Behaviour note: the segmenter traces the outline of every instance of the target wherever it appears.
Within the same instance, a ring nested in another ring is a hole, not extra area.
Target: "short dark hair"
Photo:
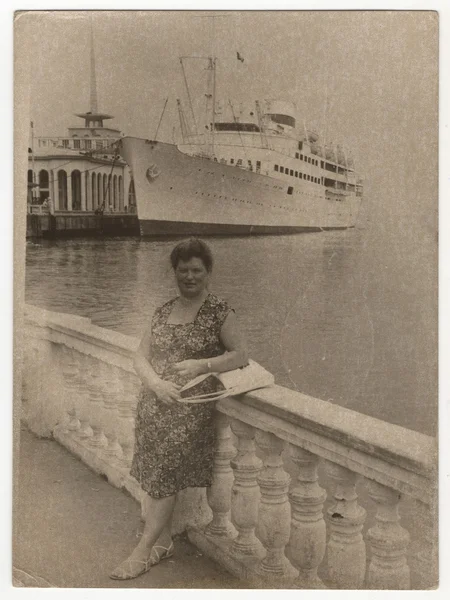
[[[211,251],[208,245],[198,238],[191,238],[178,243],[173,249],[170,256],[171,265],[173,269],[176,269],[180,260],[186,262],[193,258],[200,258],[208,272],[212,272],[213,260]]]

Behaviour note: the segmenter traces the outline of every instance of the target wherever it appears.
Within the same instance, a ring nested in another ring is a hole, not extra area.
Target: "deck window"
[[[280,166],[280,172],[283,173],[284,173],[284,167],[282,166]]]
[[[293,176],[294,171],[291,169],[290,172],[290,176]]]
[[[279,170],[279,167],[276,163],[274,166],[274,170],[277,171]]]
[[[298,160],[299,156],[299,153],[297,152],[295,154],[295,156]]]
[[[298,177],[298,171],[295,171],[295,177],[299,178]]]
[[[291,186],[289,186],[287,192],[287,194],[292,195],[293,193],[293,187]]]
[[[300,154],[300,160],[303,160],[304,158],[303,154]]]

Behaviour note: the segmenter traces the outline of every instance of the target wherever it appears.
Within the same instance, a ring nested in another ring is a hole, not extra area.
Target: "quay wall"
[[[235,575],[259,587],[366,589],[428,589],[437,587],[437,441],[433,438],[276,385],[238,397],[217,402],[217,432],[213,485],[208,489],[187,489],[179,495],[173,533],[186,531],[192,543]],[[32,431],[41,436],[51,436],[117,487],[124,488],[140,502],[143,493],[129,474],[133,450],[135,411],[140,384],[131,362],[139,340],[94,325],[87,318],[47,311],[27,304],[25,314],[22,417]]]
[[[81,236],[97,236],[101,235],[116,236],[139,235],[139,224],[137,215],[124,213],[96,215],[92,213],[78,212],[80,213],[69,212],[65,213],[56,213],[55,215],[45,214],[27,214],[27,221],[26,238],[59,238]]]

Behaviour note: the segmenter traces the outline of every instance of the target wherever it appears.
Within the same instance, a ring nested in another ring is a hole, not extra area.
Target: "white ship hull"
[[[138,215],[142,235],[161,235],[264,234],[315,231],[334,229],[343,229],[355,226],[361,200],[355,193],[335,193],[316,183],[281,176],[275,177],[184,153],[174,145],[125,136],[122,140],[121,154],[131,168],[134,181]]]

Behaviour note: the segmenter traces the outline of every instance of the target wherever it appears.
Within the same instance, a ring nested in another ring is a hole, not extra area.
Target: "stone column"
[[[86,211],[86,203],[87,199],[86,198],[86,173],[82,172],[80,177],[81,193],[81,211]]]
[[[238,536],[233,542],[231,549],[232,554],[236,555],[257,556],[263,554],[263,548],[255,534],[255,528],[257,524],[260,493],[257,478],[262,464],[255,452],[255,432],[254,428],[233,418],[231,427],[238,440],[237,455],[231,462],[234,473],[234,484],[232,490],[231,508],[232,520],[238,532]]]
[[[287,495],[290,481],[290,477],[284,469],[282,455],[286,443],[271,433],[258,431],[256,435],[257,444],[264,454],[263,468],[258,477],[261,493],[257,531],[258,536],[266,550],[266,554],[261,563],[261,571],[263,575],[282,578],[290,575],[293,576],[297,573],[285,556],[285,548],[290,536],[291,510]]]
[[[123,393],[117,404],[117,408],[119,417],[118,434],[118,440],[122,448],[122,462],[124,467],[129,470],[131,468],[134,446],[134,436],[136,409],[140,384],[138,378],[130,373],[123,373]]]
[[[70,171],[67,175],[67,209],[68,211],[72,211],[73,202],[72,201],[72,174]]]
[[[334,502],[327,511],[327,518],[330,528],[330,534],[327,551],[329,579],[340,589],[360,589],[364,582],[366,566],[366,549],[361,531],[366,517],[366,511],[358,503],[358,497],[356,492],[357,474],[339,465],[328,462],[326,468],[328,476],[335,482],[334,496]]]
[[[50,169],[50,179],[49,183],[50,191],[51,198],[53,202],[53,207],[54,211],[59,210],[58,184],[57,175],[57,169]]]
[[[410,589],[410,572],[406,559],[406,552],[409,541],[409,533],[399,524],[400,518],[398,510],[401,494],[376,482],[370,481],[369,486],[369,494],[372,500],[376,503],[377,511],[375,518],[375,524],[367,533],[372,555],[368,570],[368,587],[374,589]]]
[[[88,368],[88,357],[83,356],[78,375],[78,390],[79,396],[78,411],[80,422],[80,428],[78,431],[78,435],[82,440],[87,441],[93,436],[93,431],[90,423],[91,419],[90,402],[90,392],[87,378]]]
[[[232,442],[231,435],[229,418],[225,415],[219,412],[216,414],[216,445],[214,457],[213,475],[213,479],[211,487],[207,489],[207,500],[213,514],[212,520],[207,526],[205,530],[206,534],[213,537],[229,537],[234,533],[234,529],[230,522],[229,517],[231,506],[231,494],[234,478],[232,469],[230,465],[230,461],[236,454],[236,450]]]
[[[78,385],[79,365],[75,355],[75,350],[62,345],[60,352],[60,363],[65,385],[65,404],[67,413],[67,417],[64,423],[66,431],[70,431],[76,433],[79,429],[81,425],[77,414],[78,408]]]
[[[99,361],[94,359],[90,366],[87,374],[90,398],[91,416],[91,426],[93,431],[93,435],[89,440],[90,445],[96,450],[101,450],[105,448],[108,442],[103,430],[103,418],[102,420],[103,409],[102,394],[103,390],[101,377],[99,371]]]
[[[319,458],[310,452],[295,446],[291,446],[291,458],[299,470],[296,484],[289,494],[292,510],[291,534],[289,545],[291,549],[292,561],[299,573],[296,585],[301,588],[321,588],[325,587],[316,572],[324,557],[326,544],[326,529],[323,514],[323,503],[326,497],[326,492],[318,485],[318,471]]]
[[[121,382],[117,368],[112,365],[106,363],[102,363],[100,373],[103,377],[104,386],[103,389],[103,431],[108,440],[108,444],[106,448],[106,454],[110,457],[110,461],[114,463],[120,462],[122,458],[122,449],[118,441],[119,417],[117,409],[119,400],[123,394]]]

